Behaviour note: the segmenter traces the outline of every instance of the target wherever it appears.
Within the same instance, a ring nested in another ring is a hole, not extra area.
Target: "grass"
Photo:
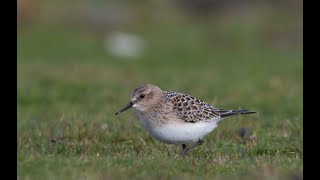
[[[18,174],[19,179],[135,179],[147,178],[166,179],[280,179],[289,179],[302,176],[303,167],[302,112],[302,52],[295,50],[279,50],[266,46],[258,37],[259,24],[244,26],[243,30],[238,32],[229,27],[216,31],[225,37],[234,37],[224,40],[222,46],[212,48],[205,40],[205,35],[201,38],[196,38],[201,29],[188,23],[168,26],[152,27],[144,32],[149,44],[144,55],[138,59],[129,60],[124,58],[114,57],[103,50],[100,39],[87,34],[58,27],[36,26],[18,34],[18,99],[17,104],[18,126],[17,142]],[[113,114],[128,102],[131,90],[136,86],[146,82],[156,84],[163,89],[189,93],[207,102],[222,108],[244,108],[256,111],[260,114],[228,118],[220,123],[218,128],[207,136],[203,145],[189,152],[185,159],[173,159],[182,147],[163,144],[151,138],[141,126],[133,110],[129,110],[119,116]],[[239,137],[238,132],[243,126],[253,129],[253,133],[247,140]]]

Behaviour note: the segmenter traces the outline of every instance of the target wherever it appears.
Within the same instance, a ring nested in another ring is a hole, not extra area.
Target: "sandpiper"
[[[217,127],[217,123],[224,118],[230,116],[256,113],[257,112],[246,110],[227,110],[214,107],[192,96],[187,94],[169,91],[164,91],[155,85],[147,84],[143,84],[134,89],[131,94],[131,101],[115,114],[117,115],[133,106],[137,110],[141,122],[146,130],[156,139],[165,143],[172,144],[178,144],[182,145],[182,151],[178,154],[183,157],[189,150],[198,146],[204,142],[203,138]]]

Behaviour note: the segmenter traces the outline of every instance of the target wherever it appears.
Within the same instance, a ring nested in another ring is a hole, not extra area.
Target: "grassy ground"
[[[286,50],[279,50],[265,46],[258,37],[259,24],[252,26],[242,25],[241,31],[236,31],[237,27],[225,27],[216,31],[225,37],[232,37],[223,41],[231,41],[213,48],[207,45],[204,33],[202,37],[197,36],[201,29],[186,23],[177,25],[153,27],[145,32],[149,45],[144,56],[136,60],[130,60],[114,57],[104,52],[99,38],[75,31],[45,26],[34,27],[18,34],[18,94],[17,108],[18,120],[17,149],[18,177],[24,179],[79,179],[151,178],[165,179],[169,178],[202,179],[222,178],[243,179],[277,179],[302,177],[303,165],[302,153],[303,149],[302,132],[302,52],[296,49]],[[113,114],[128,102],[131,90],[136,86],[145,82],[155,84],[166,90],[173,90],[192,94],[197,97],[220,108],[245,108],[259,112],[259,114],[228,118],[220,123],[218,128],[206,137],[205,142],[202,146],[189,152],[185,159],[173,159],[182,147],[163,144],[153,139],[142,128],[133,110],[128,111],[117,117]],[[247,139],[241,139],[238,132],[241,127],[252,128],[253,134]]]

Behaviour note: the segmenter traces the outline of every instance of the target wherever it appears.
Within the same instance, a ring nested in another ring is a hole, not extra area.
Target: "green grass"
[[[17,151],[18,163],[17,167],[19,179],[114,179],[118,178],[127,179],[155,178],[160,179],[226,179],[286,179],[296,176],[302,177],[303,166],[302,113],[302,52],[295,50],[279,50],[268,47],[259,39],[258,30],[263,26],[258,24],[226,27],[215,31],[225,38],[223,45],[211,47],[207,42],[202,29],[191,24],[183,23],[175,25],[154,27],[143,32],[149,44],[143,57],[133,60],[115,57],[103,51],[101,39],[91,35],[58,27],[36,26],[18,34],[18,90],[17,112],[18,118]],[[256,111],[260,114],[228,118],[220,123],[218,128],[206,137],[203,145],[189,152],[185,159],[173,159],[182,147],[163,144],[151,138],[141,126],[133,110],[129,110],[119,116],[114,116],[115,112],[129,101],[131,89],[142,83],[151,83],[157,85],[163,89],[189,93],[220,108],[244,108]],[[240,127],[249,127],[254,130],[250,139],[243,140],[237,135]]]

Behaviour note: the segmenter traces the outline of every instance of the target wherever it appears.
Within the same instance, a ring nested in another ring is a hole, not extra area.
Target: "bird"
[[[142,84],[131,91],[131,98],[130,102],[114,114],[117,115],[131,108],[135,108],[139,116],[139,118],[144,128],[151,136],[160,141],[167,144],[172,144],[181,145],[182,149],[178,155],[181,157],[185,156],[189,150],[201,145],[204,141],[204,137],[214,130],[219,122],[226,117],[238,115],[252,114],[257,112],[242,109],[238,110],[228,110],[215,107],[203,101],[185,93],[181,93],[172,91],[165,91],[159,88],[158,86],[150,84]]]

